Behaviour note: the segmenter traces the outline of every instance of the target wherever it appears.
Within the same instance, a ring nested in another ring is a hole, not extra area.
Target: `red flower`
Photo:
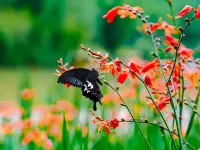
[[[119,126],[119,122],[118,119],[114,118],[115,119],[110,120],[110,127],[114,129],[118,127]]]
[[[197,19],[200,19],[200,5],[199,3],[196,14],[195,15]]]
[[[187,5],[178,13],[179,14],[175,17],[178,18],[180,18],[188,14],[191,10],[196,11],[196,9],[191,6]]]
[[[140,71],[143,73],[147,72],[149,70],[154,68],[154,66],[155,68],[158,63],[158,59],[156,57],[156,59],[149,63],[145,65],[143,69]]]
[[[154,32],[158,29],[161,29],[161,25],[158,23],[154,23],[156,24],[153,24],[150,28],[152,32]]]
[[[118,72],[121,72],[121,66],[119,58],[116,58],[115,63],[117,67],[118,68],[116,68]]]
[[[166,35],[165,37],[167,41],[165,43],[169,45],[172,45],[174,48],[176,46],[177,48],[178,44],[178,43],[176,39],[170,35]]]
[[[130,62],[129,65],[132,70],[136,73],[141,74],[141,73],[139,69],[142,67],[138,65],[134,62]]]
[[[108,11],[103,17],[103,18],[107,18],[108,19],[108,23],[112,23],[117,15],[118,10],[122,7],[118,6],[116,7],[115,7]]]
[[[163,51],[167,52],[171,50],[172,48],[173,47],[169,46]]]
[[[154,86],[152,85],[150,77],[148,75],[144,75],[144,78],[143,76],[145,84],[150,87]]]
[[[129,73],[129,69],[127,68],[126,68],[123,70],[122,71],[119,76],[118,75],[117,82],[118,82],[122,84],[124,83],[124,82],[127,78]]]

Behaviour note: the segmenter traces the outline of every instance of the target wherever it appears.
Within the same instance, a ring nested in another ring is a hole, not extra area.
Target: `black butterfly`
[[[71,69],[65,72],[59,77],[57,82],[63,84],[69,84],[73,86],[81,88],[82,92],[82,95],[88,98],[94,102],[93,109],[95,111],[97,110],[96,103],[97,102],[99,102],[102,106],[101,100],[103,96],[101,93],[100,89],[98,85],[98,84],[103,85],[99,78],[98,77],[99,75],[97,70],[93,69],[91,70],[83,68],[74,68],[76,69]]]

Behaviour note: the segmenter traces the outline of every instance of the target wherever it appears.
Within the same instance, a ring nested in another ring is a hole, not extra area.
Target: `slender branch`
[[[156,41],[150,27],[150,25],[145,16],[144,18],[143,15],[139,13],[137,13],[137,15],[145,24],[146,22],[146,24],[148,28],[148,33],[150,34],[155,50],[158,60],[161,70],[162,73],[166,84],[167,90],[169,94],[170,100],[171,105],[174,112],[175,119],[177,128],[178,129],[179,141],[181,148],[181,150],[183,150],[183,144],[181,139],[182,139],[181,131],[180,129],[179,122],[177,114],[173,100],[173,99],[170,88],[169,88],[166,76],[164,72],[164,70],[162,66],[161,60],[157,50],[157,46]],[[175,144],[175,143],[174,141],[174,146]],[[175,146],[176,148],[177,150],[177,147]]]
[[[122,106],[126,107],[126,108],[131,116],[133,120],[133,123],[134,121],[141,134],[145,140],[150,150],[151,149],[152,150],[152,148],[149,143],[145,136],[144,135],[141,129],[135,119],[132,113],[127,105],[123,99],[118,91],[118,90],[111,86],[108,82],[103,82],[106,84],[117,93],[123,103]]]
[[[194,120],[196,112],[194,110],[191,117],[191,118],[189,122],[188,128],[186,134],[186,138],[185,136],[186,140],[191,130]],[[194,108],[195,110],[197,107],[199,102],[200,92],[200,87],[198,90],[198,93],[196,97]]]
[[[143,121],[139,120],[134,120],[136,121],[130,120],[122,120],[118,122],[133,122],[137,121],[135,122],[139,123],[143,124],[141,123],[146,124],[156,126],[163,130],[170,132],[170,133],[175,135],[178,136],[178,134],[174,131],[176,130],[173,131],[169,130],[160,124],[157,123],[153,121],[154,122],[150,122],[147,120],[141,120]],[[186,140],[182,138],[183,142],[187,145],[192,149],[194,150],[194,149],[191,145],[191,144],[185,141]]]
[[[178,56],[178,51],[185,36],[184,34],[186,29],[187,29],[187,28],[195,18],[195,14],[190,20],[186,21],[186,24],[183,29],[180,36],[179,43],[176,49],[176,52],[173,66],[168,80],[167,83],[169,83],[173,74],[177,60]]]

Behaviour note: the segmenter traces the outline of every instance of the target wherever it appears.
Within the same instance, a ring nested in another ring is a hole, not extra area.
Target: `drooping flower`
[[[170,46],[177,47],[178,45],[178,44],[177,40],[173,37],[170,35],[168,34],[165,36],[166,40],[165,44],[172,45]]]
[[[137,64],[133,61],[129,63],[129,67],[136,73],[139,74],[141,74],[141,71],[140,70],[144,67],[142,66]]]
[[[187,5],[178,13],[178,15],[176,17],[176,18],[180,18],[186,15],[192,10],[195,12],[197,10],[191,6]]]
[[[199,19],[200,19],[200,5],[199,3],[196,14],[195,15],[196,18]]]
[[[153,86],[150,78],[148,75],[144,75],[143,79],[144,79],[145,84],[150,87],[152,87]]]
[[[124,68],[119,75],[117,79],[117,83],[118,82],[122,84],[124,83],[124,82],[127,78],[130,70],[128,68]]]
[[[122,6],[118,6],[116,7],[115,7],[108,11],[103,17],[103,18],[107,18],[108,19],[108,23],[112,23],[117,15],[118,11],[121,7]]]
[[[118,58],[115,59],[116,68],[118,72],[121,72],[121,66],[120,59]]]
[[[151,69],[155,68],[158,64],[158,60],[156,57],[156,59],[149,63],[145,65],[141,71],[143,73],[144,73],[150,70]]]

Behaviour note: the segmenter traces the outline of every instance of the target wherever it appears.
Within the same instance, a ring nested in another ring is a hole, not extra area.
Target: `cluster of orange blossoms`
[[[114,129],[118,127],[119,125],[119,120],[116,118],[115,118],[111,120],[104,120],[99,116],[95,116],[95,115],[92,111],[92,113],[96,120],[91,120],[91,122],[98,125],[97,130],[98,128],[98,133],[102,132],[103,129],[105,129],[105,130],[108,134],[112,133],[116,133],[110,129],[112,128],[113,129]]]
[[[53,140],[57,141],[61,141],[62,137],[62,132],[63,112],[64,112],[68,122],[72,121],[75,117],[77,112],[75,106],[70,103],[70,102],[62,100],[60,100],[55,104],[53,104],[49,106],[37,107],[32,108],[31,113],[32,114],[29,118],[25,119],[22,119],[22,116],[23,112],[20,108],[20,107],[14,104],[8,103],[6,103],[6,108],[5,106],[5,102],[1,102],[0,105],[0,112],[2,116],[2,118],[6,118],[2,121],[1,130],[4,135],[9,134],[14,134],[17,132],[21,134],[22,136],[22,143],[23,145],[27,145],[31,142],[35,143],[38,147],[42,147],[46,149],[53,149]]]

